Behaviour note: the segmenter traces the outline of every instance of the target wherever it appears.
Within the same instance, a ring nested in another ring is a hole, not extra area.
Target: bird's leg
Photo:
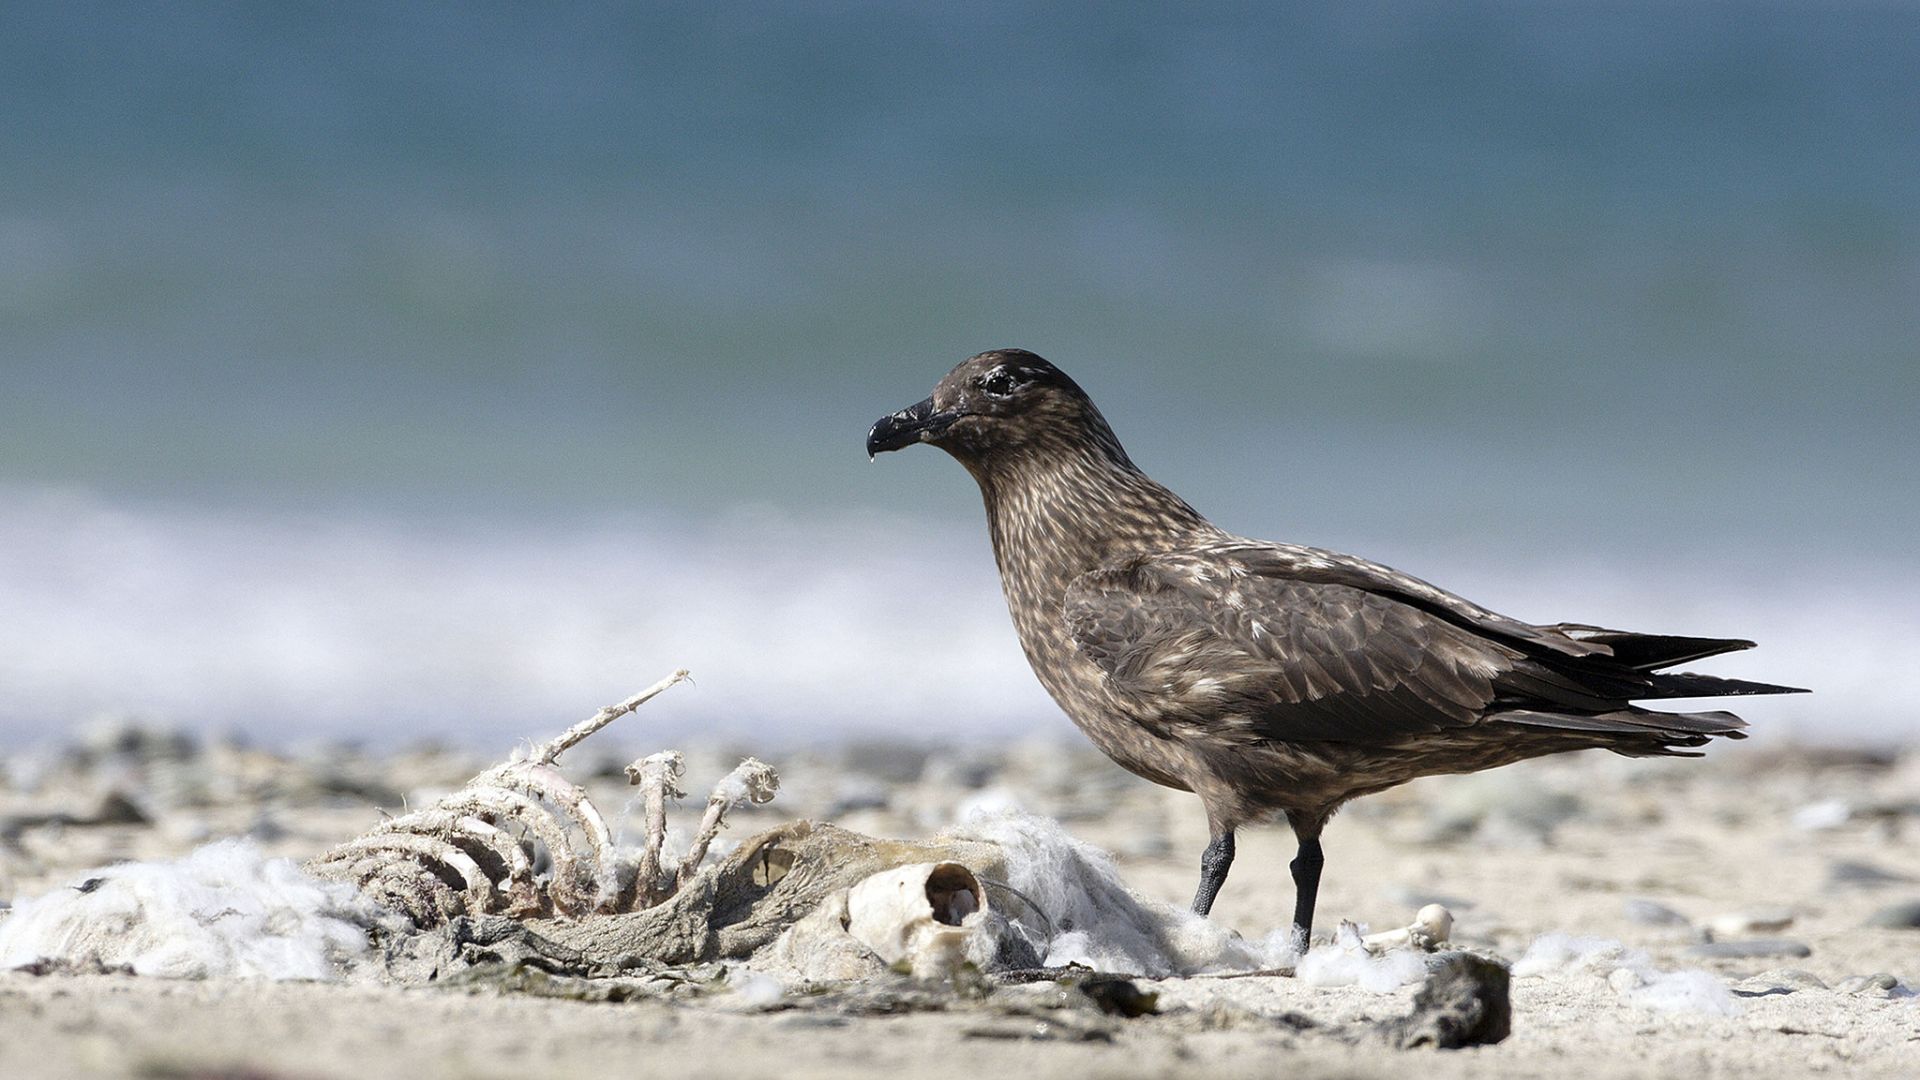
[[[1297,952],[1303,956],[1308,948],[1321,873],[1325,861],[1317,830],[1313,835],[1301,837],[1297,854],[1289,866],[1296,886],[1296,901],[1293,919],[1292,936]]]
[[[1192,906],[1194,912],[1203,916],[1208,914],[1217,894],[1224,883],[1233,860],[1235,848],[1234,834],[1230,829],[1217,832],[1203,853],[1201,861],[1201,879]]]

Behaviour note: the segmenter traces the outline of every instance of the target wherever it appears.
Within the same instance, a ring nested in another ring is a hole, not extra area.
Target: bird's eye
[[[998,368],[988,373],[981,379],[980,386],[985,393],[998,397],[1010,396],[1018,386],[1017,381],[1013,375],[1004,368]]]

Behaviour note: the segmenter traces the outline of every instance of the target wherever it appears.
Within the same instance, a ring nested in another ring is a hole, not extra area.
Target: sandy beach
[[[596,1077],[1337,1078],[1920,1077],[1920,508],[1920,77],[1920,3],[1666,3],[739,4],[67,3],[0,7],[0,662],[0,1080],[589,1080]],[[1352,790],[1599,740],[1626,752],[1703,749],[1700,760],[1587,752],[1408,784],[1342,807],[1329,822],[1311,941],[1293,941],[1295,834],[1240,817],[1285,808],[1308,834]],[[658,705],[591,712],[682,666],[700,678]]]
[[[0,975],[0,1076],[368,1076],[901,1075],[947,1060],[1038,1075],[1405,1075],[1752,1075],[1910,1075],[1920,1045],[1920,805],[1920,756],[1740,745],[1701,761],[1633,761],[1596,754],[1414,784],[1349,808],[1329,830],[1322,937],[1342,919],[1381,929],[1405,925],[1420,905],[1442,902],[1455,916],[1452,946],[1513,962],[1511,1036],[1498,1044],[1446,1051],[1390,1048],[1376,1027],[1409,1011],[1420,984],[1376,987],[1267,975],[1134,979],[1155,1010],[1134,1018],[1104,1012],[1067,982],[927,989],[895,976],[851,986],[802,985],[750,975],[737,961],[689,965],[667,977],[592,979],[466,972],[412,985],[360,962],[319,981],[159,978],[42,964]],[[125,860],[172,860],[220,837],[250,836],[263,854],[304,859],[457,787],[488,760],[455,752],[277,754],[109,726],[63,752],[10,758],[0,816],[0,892],[17,902],[84,881],[87,869]],[[804,816],[879,837],[922,838],[958,820],[1017,810],[1059,822],[1071,835],[1110,852],[1121,880],[1147,900],[1180,905],[1189,893],[1205,827],[1194,799],[1125,776],[1084,748],[1041,742],[951,751],[878,744],[784,758],[779,798],[738,812],[723,841]],[[1291,904],[1289,836],[1275,828],[1248,834],[1214,918],[1256,942],[1281,925]],[[583,748],[567,767],[630,836],[614,747]],[[718,776],[740,756],[732,747],[690,751],[689,777]]]

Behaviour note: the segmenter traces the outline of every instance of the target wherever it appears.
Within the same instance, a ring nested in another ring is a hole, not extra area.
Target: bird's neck
[[[1061,448],[970,467],[984,496],[996,558],[1012,603],[1023,599],[1053,607],[1075,576],[1128,557],[1169,550],[1192,540],[1221,535],[1218,529],[1174,493],[1135,468],[1115,443],[1111,448],[1101,444]]]

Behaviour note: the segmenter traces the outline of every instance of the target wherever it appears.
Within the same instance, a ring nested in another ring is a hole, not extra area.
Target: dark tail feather
[[[1803,688],[1703,675],[1687,672],[1651,674],[1653,692],[1634,693],[1634,698],[1640,700],[1701,697],[1763,695],[1810,692]]]
[[[1511,710],[1493,714],[1487,719],[1532,727],[1591,733],[1612,738],[1597,738],[1593,744],[1626,756],[1700,756],[1679,748],[1703,746],[1714,737],[1744,739],[1746,723],[1736,715],[1722,711],[1670,713],[1630,708],[1595,714],[1555,713],[1532,710]]]
[[[1563,708],[1583,712],[1604,713],[1628,701],[1705,697],[1765,695],[1808,692],[1801,688],[1685,672],[1654,672],[1627,670],[1590,661],[1569,663],[1548,659],[1519,663],[1499,677],[1497,686],[1508,695],[1496,704],[1539,709]]]
[[[1725,639],[1632,633],[1583,624],[1558,624],[1544,629],[1553,630],[1584,643],[1609,646],[1615,661],[1627,667],[1649,671],[1754,647],[1754,642],[1742,639]]]

